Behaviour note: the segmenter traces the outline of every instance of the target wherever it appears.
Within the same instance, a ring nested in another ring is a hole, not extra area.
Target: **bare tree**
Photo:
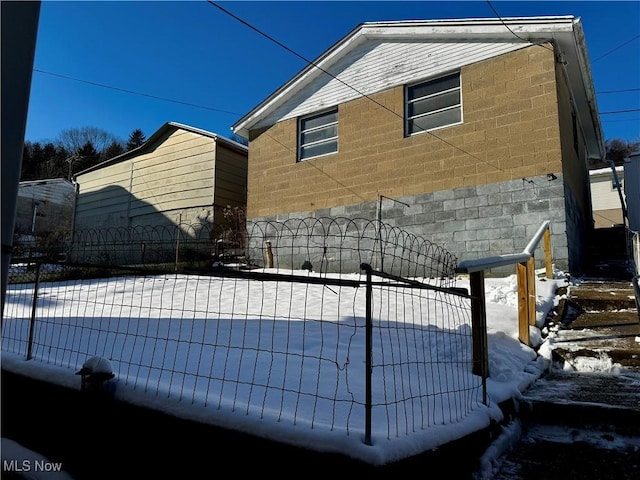
[[[106,131],[94,126],[85,126],[85,127],[66,129],[61,132],[56,142],[68,152],[72,153],[77,153],[89,142],[99,153],[103,152],[111,145],[115,142],[122,143],[116,136]]]
[[[616,138],[617,139],[607,140],[605,142],[605,146],[608,160],[613,160],[617,164],[622,164],[625,158],[629,156],[629,154],[636,150],[640,147],[640,142],[634,142]]]

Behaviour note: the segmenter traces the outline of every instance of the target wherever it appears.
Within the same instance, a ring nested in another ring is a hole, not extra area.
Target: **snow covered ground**
[[[238,297],[238,281],[212,285],[211,278],[197,280],[195,289],[190,278],[180,275],[124,282],[114,278],[75,283],[73,289],[43,285],[43,301],[38,313],[46,322],[37,337],[33,360],[25,361],[26,343],[15,338],[26,338],[31,307],[14,285],[8,292],[2,348],[2,368],[79,389],[78,368],[93,353],[111,359],[116,376],[108,385],[116,398],[172,413],[181,417],[239,430],[320,451],[339,452],[375,465],[396,461],[439,446],[482,429],[503,415],[497,403],[521,395],[549,366],[550,350],[543,342],[541,328],[550,310],[558,304],[556,289],[567,284],[563,272],[556,272],[555,279],[536,278],[537,325],[530,328],[531,339],[539,352],[518,342],[516,277],[485,279],[490,377],[487,382],[488,405],[483,405],[479,378],[470,374],[468,338],[458,334],[469,329],[465,324],[451,324],[451,309],[420,305],[426,325],[418,343],[437,365],[438,355],[460,355],[445,366],[430,366],[428,387],[438,391],[440,381],[461,389],[459,399],[452,392],[419,404],[404,401],[374,407],[372,446],[363,443],[364,410],[360,408],[364,391],[364,367],[350,357],[363,354],[364,335],[355,335],[353,330],[362,327],[361,290],[339,291],[340,300],[332,303],[327,300],[336,296],[321,286],[306,285],[303,300],[297,298],[299,291],[273,292],[274,283],[264,282],[259,288],[252,286],[244,297]],[[374,398],[401,399],[412,386],[398,381],[399,370],[374,382]],[[260,355],[266,341],[273,352],[300,352],[300,362],[294,365],[289,354],[280,362]],[[279,377],[285,388],[275,392],[254,385],[266,385],[264,376]],[[430,411],[428,425],[416,425],[412,411],[421,407]],[[207,347],[223,337],[230,341],[222,356]],[[118,312],[104,310],[106,300],[120,295]],[[339,317],[341,322],[299,321],[309,317],[309,311],[316,311],[317,319]],[[232,387],[219,380],[218,371],[237,375]],[[45,348],[45,339],[62,339],[64,348]],[[209,311],[196,306],[201,298],[215,298]],[[125,328],[119,332],[99,327],[105,322]],[[457,278],[456,287],[469,288],[468,277]],[[333,348],[334,364],[326,366],[327,348]],[[303,379],[313,378],[313,385],[290,385]],[[245,315],[230,319],[229,312],[238,312],[243,305]],[[435,344],[427,336],[436,331],[442,338]],[[349,362],[353,364],[347,379],[341,372]],[[442,345],[462,343],[452,350],[443,352]],[[271,324],[251,321],[256,318],[272,318]],[[94,295],[90,304],[81,301],[82,295]],[[232,293],[208,295],[211,288]],[[54,318],[73,319],[55,326]],[[242,342],[243,348],[232,348],[235,342]],[[307,372],[289,378],[289,372]],[[275,322],[286,314],[287,323]],[[378,348],[387,340],[379,336]],[[414,370],[408,376],[427,373]],[[259,404],[251,403],[251,398],[260,398]],[[382,381],[393,377],[392,383]]]

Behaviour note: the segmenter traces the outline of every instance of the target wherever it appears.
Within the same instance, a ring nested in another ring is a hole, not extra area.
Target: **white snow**
[[[320,451],[340,452],[372,464],[384,464],[432,449],[487,427],[491,422],[504,419],[498,403],[511,398],[518,398],[549,366],[552,346],[546,345],[540,330],[548,313],[559,304],[555,289],[568,283],[562,272],[557,272],[554,279],[536,278],[537,308],[536,326],[530,326],[531,341],[540,348],[538,353],[518,340],[517,276],[485,279],[490,377],[487,381],[488,406],[476,401],[470,412],[444,411],[457,402],[437,401],[439,420],[425,428],[413,428],[409,411],[395,410],[400,419],[390,432],[387,422],[379,425],[374,411],[373,445],[364,444],[362,432],[364,422],[362,409],[342,410],[339,402],[336,412],[324,412],[322,408],[337,406],[332,402],[322,402],[323,395],[353,395],[360,398],[364,390],[364,380],[351,372],[348,382],[342,377],[339,385],[316,382],[311,386],[300,385],[294,388],[319,390],[320,398],[297,396],[297,402],[288,403],[285,393],[250,387],[260,375],[277,375],[285,381],[286,362],[265,365],[258,353],[250,357],[245,349],[227,348],[224,360],[187,340],[188,348],[177,347],[170,339],[204,339],[211,335],[196,304],[209,293],[209,288],[234,289],[233,294],[215,296],[217,316],[211,324],[226,330],[229,343],[240,335],[244,346],[267,342],[274,352],[295,350],[320,353],[329,345],[337,348],[335,361],[340,365],[355,361],[344,355],[365,348],[361,336],[346,336],[344,328],[359,328],[363,315],[353,298],[362,292],[340,295],[348,307],[328,302],[331,296],[323,286],[309,285],[285,294],[281,283],[277,302],[274,282],[263,282],[260,288],[252,288],[245,298],[238,298],[237,281],[231,280],[213,285],[209,277],[198,281],[195,288],[186,289],[189,277],[182,275],[125,283],[120,279],[91,280],[67,290],[60,283],[57,290],[43,288],[44,301],[39,314],[42,318],[76,317],[93,326],[123,318],[139,320],[128,324],[128,336],[120,337],[87,329],[70,331],[48,324],[52,336],[74,335],[74,344],[109,359],[116,377],[109,382],[114,396],[125,401],[165,411],[184,418],[235,429]],[[9,328],[3,328],[2,368],[73,388],[80,388],[76,370],[88,357],[61,353],[54,364],[43,361],[37,348],[33,360],[25,361],[24,352],[11,352],[10,343],[4,336]],[[238,379],[235,389],[214,379],[204,388],[203,378],[179,374],[154,367],[144,368],[139,365],[160,365],[160,356],[182,369],[208,373],[220,367],[226,372],[235,371]],[[297,336],[278,329],[278,325],[250,321],[257,315],[256,308],[262,317],[288,315],[287,329],[315,329],[316,335]],[[30,318],[30,302],[12,302],[12,295],[18,295],[20,286],[11,286],[6,299],[12,316]],[[339,327],[329,323],[299,320],[316,308],[319,316],[340,313]],[[299,369],[318,368],[317,378],[325,374],[326,367],[306,356],[306,363],[295,367]],[[103,300],[116,296],[121,307],[116,314],[105,311]],[[463,368],[457,372],[465,382],[478,382],[478,378]],[[79,301],[81,296],[90,293],[98,298],[91,308]],[[230,322],[229,314],[242,308],[246,309],[245,315]],[[138,338],[151,331],[157,342],[153,345]],[[392,395],[388,388],[374,382],[376,393]],[[470,288],[468,278],[458,277],[456,287]],[[257,395],[263,399],[259,409],[247,399]],[[429,317],[430,324],[442,325],[446,318]],[[443,355],[442,346],[428,351],[434,355]],[[179,306],[179,318],[170,318]],[[342,422],[350,429],[348,434],[341,428]],[[429,380],[436,383],[440,380],[436,375]],[[293,343],[305,338],[306,344]],[[300,374],[293,381],[301,381]]]

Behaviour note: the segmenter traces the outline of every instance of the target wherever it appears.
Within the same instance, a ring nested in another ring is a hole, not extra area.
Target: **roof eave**
[[[276,108],[281,102],[295,91],[303,88],[311,79],[320,74],[339,58],[340,53],[367,39],[376,38],[395,38],[399,39],[420,36],[425,36],[431,39],[453,39],[462,36],[472,36],[477,38],[506,39],[514,39],[514,33],[526,41],[535,41],[552,37],[554,33],[573,32],[575,16],[555,16],[553,17],[523,17],[499,19],[486,18],[431,20],[427,21],[369,22],[360,24],[268,97],[234,124],[231,128],[233,132],[247,138],[249,137],[249,130]]]

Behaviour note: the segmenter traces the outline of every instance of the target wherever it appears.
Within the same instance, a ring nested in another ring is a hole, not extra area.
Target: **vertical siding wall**
[[[215,143],[213,139],[178,129],[160,141],[148,151],[130,159],[78,176],[77,180],[80,186],[76,217],[76,229],[140,225],[164,225],[178,222],[189,223],[200,221],[213,221],[213,167],[215,160]]]
[[[223,220],[220,217],[222,210],[228,207],[246,207],[247,195],[247,155],[229,147],[222,143],[217,143],[216,155],[216,159],[214,167],[214,207],[215,223],[218,224]]]
[[[559,116],[554,53],[547,47],[534,46],[461,68],[464,124],[408,138],[404,138],[404,87],[398,86],[371,96],[376,102],[363,98],[339,105],[339,153],[296,164],[296,119],[284,120],[268,128],[250,132],[248,186],[248,217],[252,219],[281,219],[311,215],[325,215],[376,218],[378,194],[408,203],[410,208],[385,200],[381,219],[433,240],[463,259],[521,251],[543,220],[551,219],[555,260],[561,268],[566,268],[568,261]],[[557,178],[549,182],[546,173],[553,173]]]

